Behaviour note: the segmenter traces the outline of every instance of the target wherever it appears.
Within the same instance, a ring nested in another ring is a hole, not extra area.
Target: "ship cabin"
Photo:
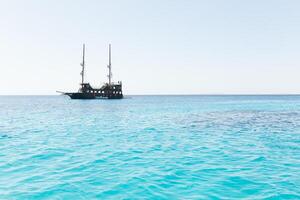
[[[118,81],[120,82],[108,84],[110,83],[106,83],[100,88],[94,88],[88,83],[82,83],[79,92],[94,96],[96,98],[104,98],[113,99],[117,98],[118,99],[123,97],[122,90],[122,82]]]

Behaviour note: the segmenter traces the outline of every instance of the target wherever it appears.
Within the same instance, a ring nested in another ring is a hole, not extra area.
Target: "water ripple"
[[[63,97],[0,97],[0,106],[6,109],[0,109],[0,199],[175,199],[300,199],[300,118],[300,96],[294,96],[135,96],[121,101],[72,101]]]

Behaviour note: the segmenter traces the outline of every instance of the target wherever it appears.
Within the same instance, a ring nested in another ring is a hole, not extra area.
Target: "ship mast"
[[[81,84],[85,83],[84,82],[84,77],[85,63],[85,44],[83,44],[83,59],[82,63],[79,64],[82,66],[81,77],[82,75],[81,79],[82,78]]]
[[[109,85],[111,85],[112,72],[111,71],[111,44],[109,44],[109,63],[107,67],[108,67],[109,71],[108,77],[109,81]]]

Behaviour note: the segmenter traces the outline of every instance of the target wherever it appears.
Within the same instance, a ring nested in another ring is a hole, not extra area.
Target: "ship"
[[[72,99],[121,99],[123,98],[122,87],[122,83],[123,82],[119,81],[116,83],[112,82],[111,51],[111,44],[109,44],[109,62],[107,66],[108,68],[108,82],[103,84],[100,88],[96,88],[91,86],[89,82],[85,82],[85,59],[85,44],[83,44],[83,58],[82,63],[79,64],[82,66],[82,70],[80,74],[81,76],[81,80],[80,87],[78,91],[79,92],[59,92],[61,93],[68,96]]]

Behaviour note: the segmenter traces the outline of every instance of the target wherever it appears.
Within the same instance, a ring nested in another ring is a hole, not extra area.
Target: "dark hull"
[[[72,99],[122,99],[123,97],[123,95],[121,94],[100,94],[88,93],[84,93],[79,92],[75,93],[65,93],[65,95],[67,95]]]

